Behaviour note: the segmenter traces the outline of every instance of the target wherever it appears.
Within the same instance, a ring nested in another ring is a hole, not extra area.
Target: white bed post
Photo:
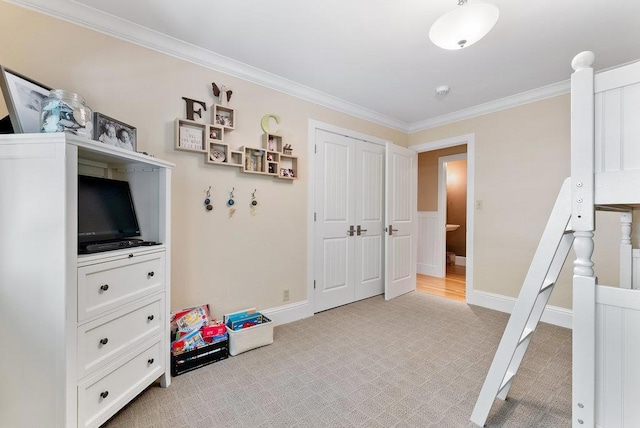
[[[631,239],[632,213],[631,211],[622,213],[620,218],[622,235],[620,249],[620,288],[632,289],[632,269],[633,259]]]
[[[572,60],[572,66],[575,71],[571,78],[571,134],[572,228],[575,232],[574,248],[576,255],[573,280],[573,338],[572,425],[574,427],[595,427],[595,294],[597,279],[594,274],[591,258],[593,251],[593,232],[595,228],[594,189],[594,85],[592,64],[594,60],[594,53],[586,51],[579,54]]]

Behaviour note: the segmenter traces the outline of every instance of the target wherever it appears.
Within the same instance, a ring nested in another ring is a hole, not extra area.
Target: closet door
[[[384,231],[384,189],[385,147],[377,144],[356,140],[356,204],[356,230],[361,232],[356,232],[355,247],[355,276],[355,300],[359,300],[384,293],[383,259]]]
[[[318,130],[316,136],[316,161],[315,242],[315,313],[381,293],[384,289],[383,265],[384,165],[384,147],[324,131]]]

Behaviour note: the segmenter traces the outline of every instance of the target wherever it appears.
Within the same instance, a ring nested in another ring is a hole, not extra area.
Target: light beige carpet
[[[508,318],[505,314],[418,292],[413,292],[387,302],[379,296],[324,312],[310,318],[274,328],[274,344],[227,359],[174,378],[170,388],[150,387],[106,424],[109,428],[128,427],[470,427],[469,417]],[[542,323],[536,332],[506,401],[495,400],[487,426],[522,427],[571,427],[571,331]]]

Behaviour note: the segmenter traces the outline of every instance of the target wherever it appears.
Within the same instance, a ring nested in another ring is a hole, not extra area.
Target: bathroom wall
[[[459,160],[457,161],[447,162],[447,218],[446,223],[461,225],[457,230],[446,233],[446,249],[456,254],[457,256],[466,257],[466,249],[467,187],[467,160]]]
[[[426,152],[418,153],[418,211],[438,211],[438,157],[447,156],[462,153],[466,153],[467,149],[467,145],[462,145]]]

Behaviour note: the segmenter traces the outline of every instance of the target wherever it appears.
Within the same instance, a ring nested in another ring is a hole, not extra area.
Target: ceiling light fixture
[[[491,31],[498,19],[499,15],[499,9],[493,4],[485,2],[479,2],[467,3],[467,0],[458,0],[458,7],[444,14],[437,19],[431,27],[429,33],[429,37],[434,44],[444,49],[451,50],[455,50],[470,46],[478,41]]]

